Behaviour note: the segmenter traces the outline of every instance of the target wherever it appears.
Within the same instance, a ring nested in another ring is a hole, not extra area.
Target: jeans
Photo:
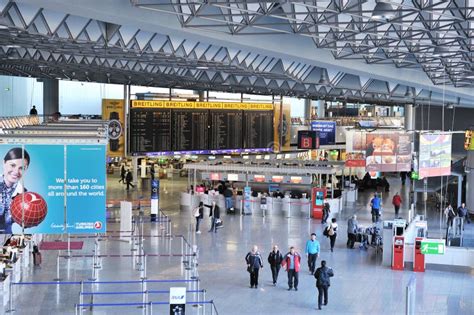
[[[232,197],[225,197],[225,202],[226,210],[227,210],[233,207],[233,201]]]
[[[196,217],[196,230],[195,228],[196,232],[199,231],[200,223],[201,219],[200,217]]]
[[[348,233],[348,237],[347,246],[349,248],[353,248],[356,240],[356,234],[352,233]]]
[[[335,232],[334,235],[330,236],[329,235],[330,241],[330,246],[332,252],[335,244],[335,243],[337,235]]]
[[[273,283],[274,284],[278,283],[277,282],[280,269],[281,266],[279,264],[277,265],[272,265],[271,268]]]
[[[318,308],[322,308],[321,307],[323,300],[323,295],[324,297],[324,305],[327,305],[328,301],[328,286],[317,286],[318,292]]]
[[[258,286],[259,268],[253,268],[251,273],[250,274],[250,285],[251,287],[256,286],[254,287]]]
[[[380,214],[380,210],[378,209],[372,208],[372,213],[371,211],[372,217],[372,222],[374,223],[378,222]]]
[[[210,232],[214,231],[215,233],[217,232],[216,219],[217,218],[212,217],[211,220],[211,227],[209,231]]]
[[[289,269],[288,272],[288,285],[290,289],[294,287],[296,290],[298,286],[298,272],[297,272],[293,269]]]
[[[314,273],[316,264],[316,261],[318,257],[318,253],[310,254],[309,252],[308,257],[308,263],[309,271],[312,273]]]

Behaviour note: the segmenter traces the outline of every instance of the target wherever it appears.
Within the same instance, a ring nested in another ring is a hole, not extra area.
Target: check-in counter
[[[356,189],[348,188],[343,191],[344,200],[348,202],[356,202],[358,198],[358,190]]]

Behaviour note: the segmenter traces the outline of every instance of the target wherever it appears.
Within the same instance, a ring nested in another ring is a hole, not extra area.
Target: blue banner
[[[151,198],[152,200],[155,199],[159,200],[159,196],[160,182],[158,179],[152,179],[151,182]]]
[[[3,159],[3,172],[0,178],[0,233],[21,233],[23,226],[26,233],[41,233],[50,234],[73,233],[102,233],[106,231],[106,175],[105,170],[106,162],[105,145],[23,145],[1,144],[0,149],[0,155]],[[65,228],[65,214],[67,218],[67,224]]]
[[[311,124],[311,130],[315,131],[319,131],[319,144],[322,145],[331,145],[336,143],[335,139],[336,137],[336,122],[332,121],[312,121]]]

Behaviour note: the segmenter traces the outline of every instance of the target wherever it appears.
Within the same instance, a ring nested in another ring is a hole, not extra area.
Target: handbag
[[[250,266],[247,267],[247,272],[252,273],[253,272],[253,268]]]
[[[194,217],[200,217],[200,213],[199,208],[200,207],[194,209]]]

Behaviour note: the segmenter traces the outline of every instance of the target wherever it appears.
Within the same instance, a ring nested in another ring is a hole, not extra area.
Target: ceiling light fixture
[[[407,87],[406,92],[404,96],[407,98],[411,98],[413,96],[412,92],[412,89],[409,87]]]
[[[330,83],[330,81],[328,77],[327,73],[323,68],[321,71],[321,76],[319,81],[318,82],[319,85],[329,85]]]
[[[379,21],[386,21],[394,18],[396,14],[394,9],[391,4],[381,1],[377,1],[372,13],[371,19]]]
[[[210,68],[206,66],[205,66],[197,66],[196,69],[201,70],[206,70]]]

